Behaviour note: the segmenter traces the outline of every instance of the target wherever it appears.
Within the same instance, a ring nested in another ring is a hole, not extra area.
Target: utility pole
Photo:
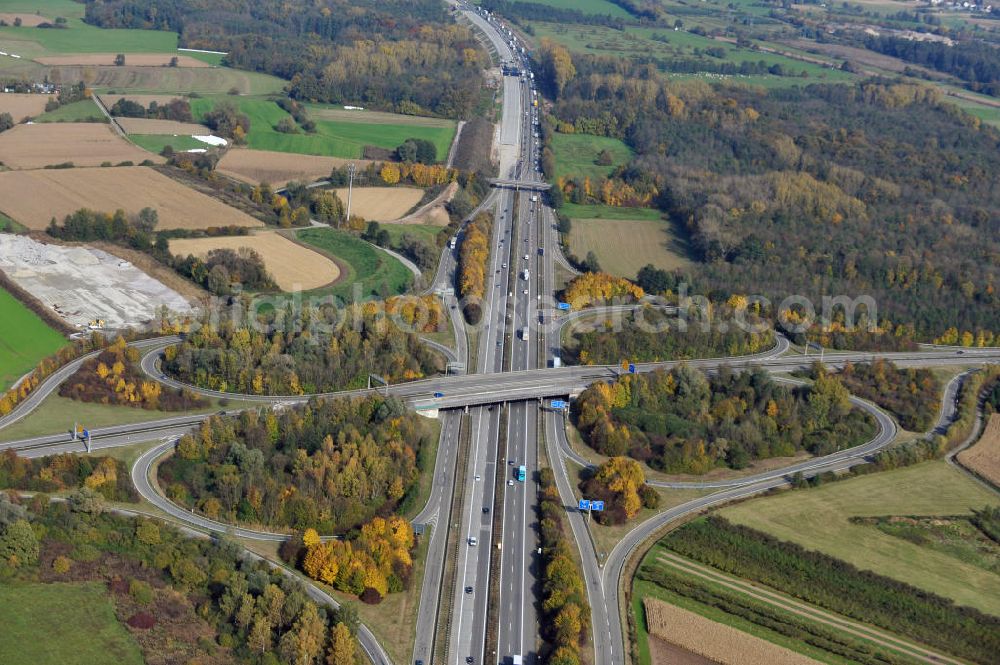
[[[349,182],[347,206],[346,219],[349,227],[351,212],[351,205],[353,186],[353,182],[356,166],[353,162],[348,164]]]

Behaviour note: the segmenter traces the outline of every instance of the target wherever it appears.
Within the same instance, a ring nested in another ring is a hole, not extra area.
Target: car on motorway
[[[526,253],[523,258],[524,258],[525,262],[526,261],[530,260],[530,255]]]
[[[478,541],[476,537],[472,536],[473,537],[469,537],[468,542],[469,546],[476,546]]]
[[[440,392],[436,392],[432,395],[436,398],[439,398],[444,397],[444,393]]]
[[[528,293],[528,289],[524,289],[523,292],[524,295],[527,295]]]
[[[479,481],[481,480],[481,476],[478,474],[476,474],[475,477],[475,481]]]
[[[514,485],[514,481],[512,480],[508,480],[508,486],[512,486]]]
[[[507,269],[508,265],[505,261],[503,264],[502,262],[502,267],[503,269]]]
[[[466,586],[465,588],[465,592],[466,594],[470,594],[473,593],[473,587],[471,586]]]

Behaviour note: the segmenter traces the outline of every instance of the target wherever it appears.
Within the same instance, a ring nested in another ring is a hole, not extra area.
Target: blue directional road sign
[[[595,511],[604,511],[604,501],[595,501],[590,501],[590,510]]]
[[[636,367],[634,363],[629,363],[628,367],[628,371],[631,375],[636,373]]]
[[[82,437],[84,438],[88,438],[89,436],[89,430],[85,429],[82,432]]]
[[[589,510],[591,507],[591,501],[584,499],[579,499],[579,510]]]
[[[568,303],[563,302],[559,302],[557,306],[559,310],[566,311],[570,310],[571,308],[570,304]]]
[[[564,409],[568,407],[568,403],[562,400],[552,400],[551,407],[555,409]]]

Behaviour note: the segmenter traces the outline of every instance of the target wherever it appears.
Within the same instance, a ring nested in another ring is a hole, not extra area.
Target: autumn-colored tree
[[[349,628],[343,623],[337,623],[334,627],[331,638],[331,645],[326,660],[327,665],[356,665],[358,661],[358,648],[356,639],[351,633]]]

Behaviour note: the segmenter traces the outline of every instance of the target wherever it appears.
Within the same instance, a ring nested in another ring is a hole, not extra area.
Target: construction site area
[[[63,246],[42,243],[25,236],[0,234],[0,269],[10,279],[73,327],[84,329],[91,325],[112,329],[143,325],[159,315],[163,307],[175,314],[187,314],[193,311],[191,304],[178,293],[140,270],[130,263],[102,250],[79,246]]]

